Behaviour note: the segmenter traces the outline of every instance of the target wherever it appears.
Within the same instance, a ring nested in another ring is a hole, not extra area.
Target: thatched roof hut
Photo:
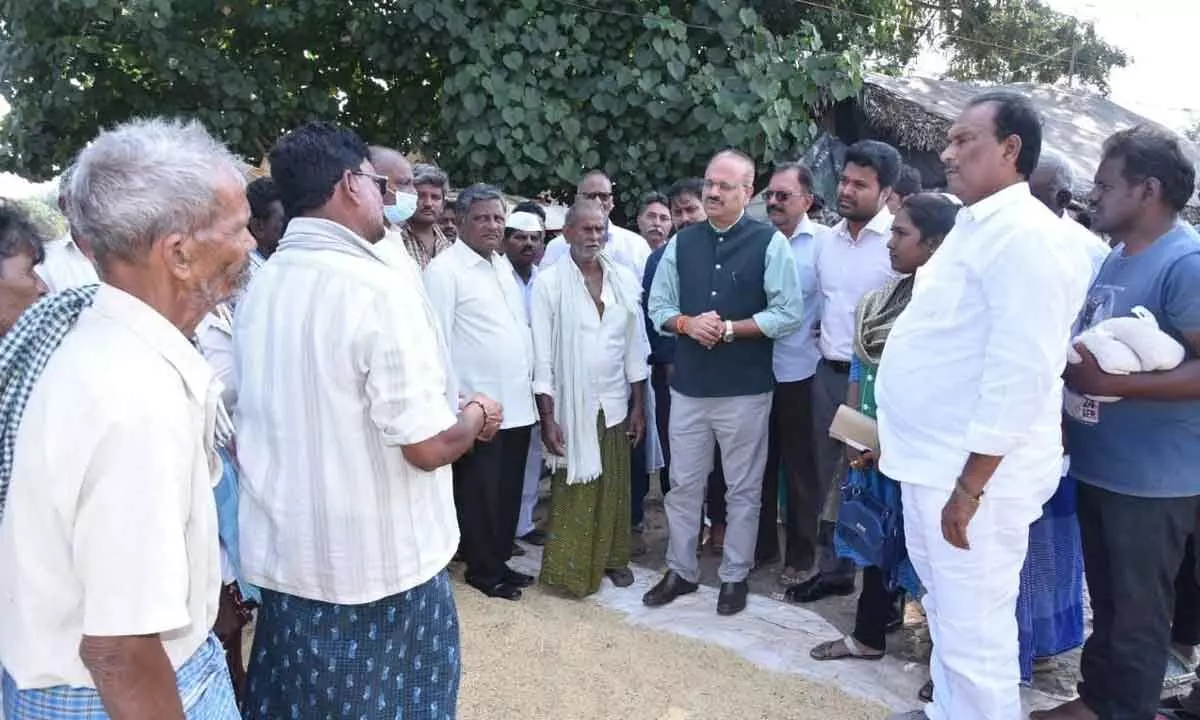
[[[971,97],[988,88],[974,84],[916,76],[894,77],[871,74],[867,76],[858,98],[835,109],[834,120],[836,134],[846,141],[868,137],[886,140],[897,146],[920,169],[927,184],[934,185],[944,181],[940,162],[935,159],[945,146],[947,132],[953,120],[964,109]],[[1026,83],[1003,86],[1029,96],[1044,117],[1044,148],[1059,152],[1072,167],[1076,176],[1075,194],[1082,199],[1090,191],[1104,140],[1117,131],[1140,124],[1153,122],[1091,91]],[[1193,144],[1181,138],[1185,149],[1195,164],[1200,160],[1200,153]],[[1200,211],[1200,201],[1195,195],[1190,203],[1192,211]]]

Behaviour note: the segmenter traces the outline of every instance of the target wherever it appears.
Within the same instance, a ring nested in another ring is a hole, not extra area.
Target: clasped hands
[[[686,335],[707,349],[711,348],[722,341],[725,329],[723,320],[716,311],[710,310],[700,315],[687,318],[684,330]]]
[[[482,427],[477,435],[477,439],[486,442],[491,440],[499,429],[503,419],[503,411],[500,403],[481,393],[476,393],[466,399],[462,406],[464,412],[473,404],[479,407],[482,411],[484,421]]]

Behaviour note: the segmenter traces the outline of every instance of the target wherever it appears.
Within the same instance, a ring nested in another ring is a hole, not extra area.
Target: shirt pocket
[[[951,324],[962,319],[960,309],[968,282],[967,268],[955,262],[935,263],[932,260],[924,266],[918,269],[915,275],[913,293],[909,308],[914,309],[927,321]]]

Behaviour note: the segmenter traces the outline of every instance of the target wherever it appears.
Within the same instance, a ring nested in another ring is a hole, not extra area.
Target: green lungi
[[[606,569],[626,568],[630,559],[631,518],[630,513],[630,444],[627,420],[611,428],[605,428],[602,413],[597,422],[602,468],[601,476],[588,483],[567,485],[565,469],[552,476],[549,526],[539,581],[542,585],[562,590],[573,596],[581,598],[598,591]]]

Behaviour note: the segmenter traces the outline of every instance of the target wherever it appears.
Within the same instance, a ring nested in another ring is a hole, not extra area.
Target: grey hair
[[[594,212],[598,214],[603,221],[605,218],[605,213],[603,207],[598,201],[587,198],[581,198],[571,205],[567,211],[564,221],[564,226],[569,226],[574,227],[580,216],[589,212]]]
[[[446,173],[436,166],[428,163],[420,163],[413,167],[413,187],[428,186],[433,186],[440,187],[444,198],[448,196],[450,188],[449,179]]]
[[[496,187],[483,183],[476,183],[461,191],[456,199],[455,216],[460,226],[465,222],[469,215],[471,207],[477,203],[495,200],[499,200],[507,215],[507,206],[502,193]]]
[[[174,233],[192,233],[209,227],[215,219],[218,187],[232,178],[245,188],[245,165],[198,122],[157,118],[134,120],[103,132],[79,155],[69,179],[67,214],[73,231],[91,242],[98,264],[110,256],[134,263],[145,255],[158,239]]]
[[[1040,157],[1039,166],[1047,166],[1053,169],[1052,188],[1055,192],[1063,190],[1072,191],[1075,184],[1075,176],[1064,156],[1055,151],[1043,150]]]

